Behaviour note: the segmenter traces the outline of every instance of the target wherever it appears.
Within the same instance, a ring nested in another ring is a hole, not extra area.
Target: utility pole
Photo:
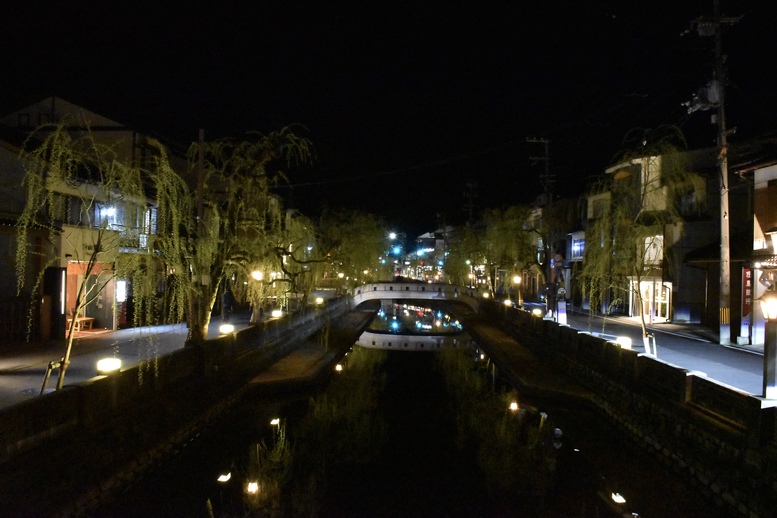
[[[544,189],[544,198],[545,196],[542,219],[545,221],[545,235],[541,235],[543,239],[545,262],[546,285],[547,289],[546,300],[546,315],[551,316],[556,320],[556,284],[553,280],[553,269],[551,265],[551,261],[555,254],[555,244],[551,235],[552,230],[547,222],[549,218],[553,203],[553,196],[552,189],[554,181],[554,176],[550,173],[549,162],[549,140],[542,138],[526,138],[527,143],[543,144],[544,156],[531,156],[528,158],[534,162],[544,162],[544,171],[540,176],[540,181]]]
[[[544,161],[544,173],[540,175],[540,181],[544,189],[545,195],[547,197],[546,202],[547,205],[552,205],[552,189],[555,179],[554,175],[550,174],[549,161],[549,140],[542,138],[527,138],[527,143],[538,143],[543,145],[544,149],[544,156],[530,156],[529,159],[535,162]]]
[[[728,345],[731,341],[731,294],[730,241],[729,183],[728,164],[728,146],[727,139],[729,131],[726,124],[725,99],[725,89],[726,77],[725,62],[726,58],[722,50],[722,25],[735,23],[739,18],[722,17],[720,11],[720,0],[713,0],[713,20],[699,18],[692,23],[692,27],[701,37],[714,36],[714,70],[713,81],[704,89],[694,96],[693,100],[687,103],[689,113],[698,110],[717,108],[712,122],[717,124],[717,133],[720,199],[720,266],[719,313],[719,339],[721,344]]]
[[[715,46],[715,71],[714,80],[717,84],[719,99],[717,112],[720,176],[721,212],[720,229],[721,233],[720,268],[720,343],[724,345],[730,344],[731,337],[730,308],[731,303],[730,284],[730,251],[729,194],[727,132],[725,114],[725,74],[724,57],[722,53],[722,44],[720,6],[720,0],[714,0]]]
[[[477,197],[476,188],[477,190],[477,182],[468,182],[466,185],[467,189],[468,190],[464,192],[464,196],[467,200],[465,209],[468,214],[467,222],[470,226],[473,222],[475,204],[473,199]]]

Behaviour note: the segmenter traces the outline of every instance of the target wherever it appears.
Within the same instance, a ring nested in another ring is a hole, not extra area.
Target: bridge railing
[[[382,299],[418,299],[460,301],[475,309],[478,307],[478,301],[471,288],[456,285],[439,283],[388,282],[378,282],[355,287],[353,291],[354,304],[358,304],[367,300]]]

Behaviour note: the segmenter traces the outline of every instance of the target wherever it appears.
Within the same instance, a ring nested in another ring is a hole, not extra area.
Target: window
[[[118,228],[119,224],[119,216],[118,209],[113,205],[98,203],[96,207],[96,214],[95,227],[102,227],[113,230]]]
[[[664,240],[662,235],[656,235],[645,238],[644,246],[644,262],[645,266],[658,266],[662,265]]]
[[[571,246],[571,259],[582,259],[584,255],[585,249],[585,238],[573,238]]]
[[[591,220],[596,219],[606,214],[610,203],[610,193],[603,193],[601,194],[594,195],[588,198],[588,219]]]

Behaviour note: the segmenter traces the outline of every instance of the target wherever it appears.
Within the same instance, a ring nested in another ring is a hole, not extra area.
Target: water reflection
[[[216,516],[338,516],[376,511],[415,514],[433,503],[426,511],[445,510],[444,515],[463,516],[469,513],[513,509],[527,499],[543,501],[553,479],[559,439],[547,415],[520,400],[519,395],[502,384],[494,392],[488,360],[481,351],[450,349],[406,364],[389,353],[356,347],[349,353],[341,371],[324,391],[310,397],[305,415],[283,417],[272,426],[272,435],[250,445],[244,458],[233,460],[229,484],[242,489],[242,495],[232,493],[227,503],[223,489],[209,498],[207,506]],[[387,387],[387,371],[393,371],[400,362],[406,370],[415,363],[414,381],[400,377],[405,394],[397,396],[395,387]],[[416,483],[426,487],[420,495],[413,496]],[[433,490],[447,496],[431,497]],[[376,487],[380,487],[380,495],[373,494]],[[395,366],[386,365],[391,358]]]
[[[368,328],[358,339],[357,344],[367,348],[412,351],[427,351],[464,346],[472,341],[463,331],[460,322],[443,308],[433,305],[421,305],[385,300],[381,304],[381,308]]]
[[[409,354],[354,347],[340,363],[341,369],[323,390],[269,409],[265,400],[248,402],[221,428],[213,430],[187,451],[180,464],[150,483],[112,516],[132,516],[131,505],[141,505],[146,515],[164,515],[169,508],[179,511],[170,515],[222,517],[251,516],[623,516],[647,506],[634,489],[635,476],[602,478],[603,459],[610,457],[613,464],[635,466],[640,477],[668,498],[651,500],[650,504],[678,505],[683,499],[669,498],[670,485],[654,477],[646,461],[625,453],[616,435],[601,433],[602,426],[584,414],[573,417],[524,399],[499,377],[491,359],[480,349],[466,347],[445,349],[433,354]],[[592,434],[607,446],[593,451],[580,435]],[[149,492],[164,500],[156,506]],[[208,483],[193,482],[203,475]],[[652,516],[669,515],[655,511]]]
[[[383,300],[376,317],[367,329],[372,332],[402,334],[430,334],[441,335],[458,334],[462,332],[462,326],[457,320],[441,308],[433,305],[418,305],[387,300]]]

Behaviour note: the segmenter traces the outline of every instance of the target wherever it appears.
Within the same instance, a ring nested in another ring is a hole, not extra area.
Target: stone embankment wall
[[[609,419],[668,466],[733,515],[750,516],[772,516],[777,506],[777,452],[775,410],[772,403],[658,359],[535,316],[527,312],[493,304],[481,309],[502,318],[505,331],[537,355],[555,363],[578,383],[595,394],[594,403]]]
[[[0,500],[6,516],[25,515],[81,515],[107,495],[121,488],[102,486],[122,484],[122,477],[113,476],[116,470],[126,474],[125,483],[163,461],[231,407],[243,394],[251,377],[293,350],[329,322],[350,311],[350,301],[344,298],[332,300],[324,307],[303,311],[228,335],[224,335],[197,346],[183,347],[170,354],[110,376],[98,376],[86,382],[72,385],[0,411],[0,474],[0,484],[8,490]],[[104,471],[104,483],[97,482],[84,475],[82,464],[87,457],[95,472]],[[72,484],[44,483],[49,476],[53,480],[71,480]],[[25,484],[18,481],[23,478],[35,483]]]

